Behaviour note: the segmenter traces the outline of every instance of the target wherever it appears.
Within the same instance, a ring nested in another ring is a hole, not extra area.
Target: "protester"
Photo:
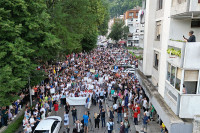
[[[68,133],[70,129],[69,126],[69,116],[68,112],[64,112],[64,125],[67,130]]]
[[[76,110],[75,106],[73,106],[72,111],[71,109],[73,119],[73,123],[75,123],[77,120],[77,108]]]
[[[111,118],[110,120],[109,118],[109,122],[107,122],[108,132],[108,133],[112,133],[113,129],[114,123]]]
[[[105,127],[105,110],[103,109],[102,108],[101,115],[102,127]]]
[[[99,127],[97,128],[99,128],[100,116],[99,114],[95,113],[94,112],[94,116],[95,128]]]
[[[121,122],[120,129],[120,133],[125,133],[125,127],[123,123],[124,122]]]
[[[144,113],[143,121],[142,126],[142,130],[140,131],[144,131],[142,132],[147,133],[147,125],[149,121],[149,119],[146,115],[146,113]]]
[[[84,131],[86,131],[86,133],[88,133],[88,124],[89,118],[87,114],[87,112],[85,112],[84,116],[83,114],[84,126]]]
[[[55,114],[57,117],[58,113],[58,109],[59,107],[58,102],[55,102],[54,107]]]

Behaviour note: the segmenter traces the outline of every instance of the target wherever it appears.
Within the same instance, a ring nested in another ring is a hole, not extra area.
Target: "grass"
[[[8,128],[2,133],[12,133],[16,132],[21,125],[22,125],[22,120],[23,122],[24,115],[22,114],[16,121],[8,125]]]
[[[143,58],[140,54],[139,56],[135,55],[136,54],[131,51],[129,51],[130,55],[131,53],[133,57],[134,55],[138,60],[142,60]]]

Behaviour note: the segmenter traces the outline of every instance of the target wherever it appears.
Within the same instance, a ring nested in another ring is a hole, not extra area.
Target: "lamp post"
[[[32,93],[30,83],[30,76],[28,80],[29,84],[29,90],[30,100],[30,104],[32,107]]]

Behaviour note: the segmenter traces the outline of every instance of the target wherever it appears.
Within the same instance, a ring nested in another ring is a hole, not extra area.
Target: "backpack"
[[[110,124],[109,122],[110,128],[111,132],[113,129],[113,124]]]

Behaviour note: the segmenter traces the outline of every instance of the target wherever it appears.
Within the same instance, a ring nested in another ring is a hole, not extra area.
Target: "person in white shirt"
[[[146,96],[143,100],[143,107],[144,113],[147,109],[148,105],[147,106],[148,103],[146,99]]]
[[[35,119],[34,119],[33,115],[32,115],[29,121],[30,122],[30,126],[33,128],[35,123]]]
[[[113,123],[112,119],[110,119],[109,122],[108,121],[106,126],[108,127],[108,133],[112,133],[113,128],[114,124],[114,121]]]
[[[31,133],[32,131],[32,129],[30,125],[28,123],[26,127],[25,126],[26,132],[27,133]]]

